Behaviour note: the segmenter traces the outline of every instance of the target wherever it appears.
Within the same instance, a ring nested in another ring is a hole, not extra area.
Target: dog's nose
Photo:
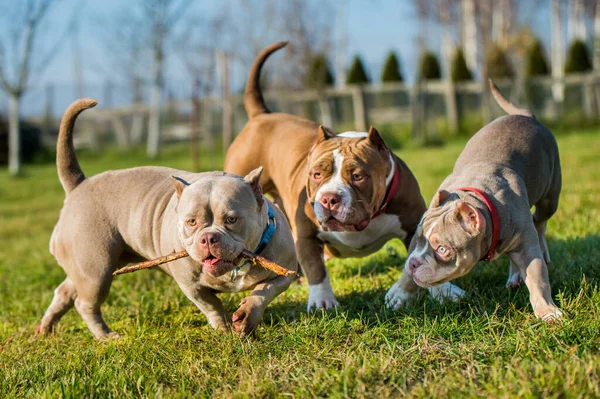
[[[205,247],[209,248],[219,241],[219,237],[218,234],[210,232],[206,232],[201,234],[200,239],[200,244]]]
[[[320,202],[322,206],[333,211],[337,210],[338,209],[340,205],[341,199],[340,195],[331,192],[327,192],[322,194],[320,198]]]
[[[417,269],[422,265],[422,261],[416,258],[410,258],[408,261],[408,266],[410,271],[413,272]]]

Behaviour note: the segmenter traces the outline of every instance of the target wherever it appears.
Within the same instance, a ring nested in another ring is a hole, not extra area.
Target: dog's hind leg
[[[100,276],[89,275],[79,279],[76,284],[78,293],[75,303],[75,307],[91,332],[97,339],[118,338],[120,335],[112,331],[105,322],[102,316],[101,310],[101,306],[107,297],[109,292],[112,281],[112,271],[107,268],[104,273]]]
[[[67,277],[56,289],[54,292],[54,297],[50,305],[44,315],[37,329],[37,334],[46,334],[53,331],[56,324],[65,313],[73,307],[77,295],[77,291],[73,282]]]
[[[546,263],[550,263],[550,257],[546,239],[547,220],[556,212],[558,205],[558,194],[554,198],[545,198],[539,201],[535,206],[535,211],[533,217],[534,225],[538,235],[539,242],[543,257]]]

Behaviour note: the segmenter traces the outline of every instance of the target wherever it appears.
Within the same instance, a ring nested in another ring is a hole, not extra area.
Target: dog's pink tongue
[[[215,257],[211,258],[204,261],[204,264],[208,266],[209,265],[215,265],[218,261],[219,263],[220,259]]]

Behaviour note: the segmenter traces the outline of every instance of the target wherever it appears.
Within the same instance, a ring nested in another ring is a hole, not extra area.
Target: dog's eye
[[[443,246],[439,246],[436,251],[438,254],[442,255],[446,255],[448,253],[448,249],[447,248]]]
[[[352,176],[353,181],[359,181],[363,180],[363,176],[357,173],[354,173]]]
[[[320,180],[321,178],[321,173],[319,172],[314,172],[312,175],[313,179],[316,180]]]
[[[237,221],[237,217],[230,216],[226,218],[226,223],[231,224],[235,223]]]
[[[186,222],[186,224],[191,227],[197,226],[196,225],[197,223],[195,219],[188,219]]]

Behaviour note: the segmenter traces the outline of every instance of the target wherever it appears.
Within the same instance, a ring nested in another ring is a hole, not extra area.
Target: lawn
[[[65,197],[52,164],[26,167],[24,178],[11,179],[3,169],[0,174],[0,397],[281,397],[445,397],[468,396],[501,397],[600,397],[600,131],[587,130],[558,135],[563,167],[563,190],[559,210],[549,224],[550,276],[556,303],[570,315],[561,325],[546,325],[534,318],[525,288],[510,293],[504,286],[509,271],[507,258],[476,266],[471,273],[455,282],[470,294],[462,302],[439,304],[424,294],[405,311],[391,312],[384,307],[384,293],[399,276],[407,252],[399,242],[391,242],[376,255],[367,258],[329,261],[332,285],[342,306],[334,312],[306,314],[307,287],[297,283],[272,303],[255,337],[248,339],[218,334],[207,325],[204,316],[186,299],[172,280],[156,271],[139,272],[116,278],[103,312],[108,324],[122,335],[121,339],[103,343],[95,341],[74,309],[63,318],[55,335],[44,338],[34,337],[34,330],[64,274],[48,251],[48,241]],[[407,148],[397,152],[415,172],[427,202],[450,170],[465,141],[455,141],[443,147],[424,149]],[[84,154],[79,158],[86,174],[150,163],[140,152],[114,153]],[[184,147],[172,147],[155,163],[189,170],[189,155]],[[243,295],[222,295],[228,309],[233,311]]]

